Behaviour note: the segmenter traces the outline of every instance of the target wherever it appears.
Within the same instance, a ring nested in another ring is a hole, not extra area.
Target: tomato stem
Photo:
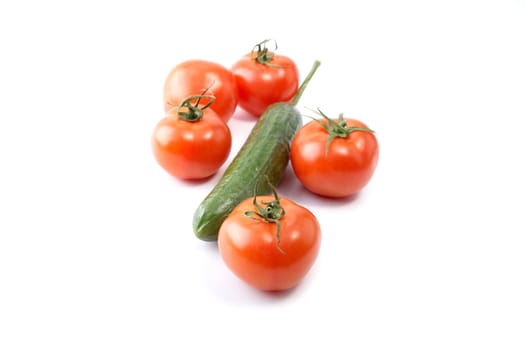
[[[325,157],[328,156],[329,147],[332,142],[336,137],[343,138],[347,138],[352,132],[357,131],[362,131],[367,132],[374,133],[374,131],[368,128],[355,126],[348,127],[346,121],[343,116],[343,113],[340,113],[337,121],[330,118],[325,114],[318,108],[317,111],[311,110],[316,113],[326,120],[326,123],[324,123],[320,120],[312,117],[306,116],[312,119],[325,129],[329,135],[326,145],[325,150]]]
[[[301,84],[296,94],[290,104],[293,106],[296,106],[308,84],[312,78],[316,71],[320,65],[320,61],[316,60],[313,65],[313,66],[308,74],[304,80]]]
[[[272,59],[273,59],[274,54],[271,52],[269,52],[265,44],[273,40],[269,39],[266,39],[261,42],[255,45],[252,50],[252,54],[256,54],[255,60],[259,63],[262,64],[269,64]],[[275,50],[277,50],[277,43],[274,39],[273,41],[275,45],[274,51]]]
[[[275,223],[277,227],[276,235],[277,245],[277,249],[281,252],[279,253],[285,254],[284,250],[280,247],[280,240],[281,226],[280,219],[285,215],[285,211],[281,204],[277,193],[274,187],[271,183],[268,177],[266,178],[272,190],[274,197],[273,201],[260,201],[260,205],[257,201],[257,192],[256,188],[253,198],[253,205],[258,210],[254,211],[245,211],[244,216],[250,219],[264,222],[269,223]]]
[[[274,50],[275,52],[278,47],[276,41],[271,39],[266,39],[259,43],[254,46],[251,52],[251,57],[255,56],[254,58],[257,63],[265,65],[269,67],[276,68],[286,68],[287,66],[276,65],[271,63],[274,57],[274,53],[268,50],[266,43],[273,41],[275,45]]]
[[[207,88],[202,94],[189,96],[180,103],[177,108],[177,113],[178,117],[186,121],[191,122],[196,122],[200,120],[203,115],[203,111],[208,108],[213,104],[215,100],[215,96],[211,95],[205,95],[209,88]],[[199,106],[203,98],[209,100],[203,107]],[[192,100],[194,102],[192,105]]]

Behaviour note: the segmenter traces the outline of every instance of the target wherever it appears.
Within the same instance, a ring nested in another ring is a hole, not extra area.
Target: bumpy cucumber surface
[[[296,132],[302,125],[302,116],[295,107],[310,80],[321,63],[316,60],[312,68],[300,87],[294,99],[289,103],[282,102],[270,105],[256,123],[247,139],[216,185],[195,211],[193,219],[193,229],[196,236],[204,241],[216,241],[221,224],[236,206],[243,200],[255,194],[260,195],[271,193],[271,186],[276,187],[284,173],[289,161],[290,144]]]
[[[302,118],[300,112],[290,103],[276,103],[268,108],[256,123],[247,139],[217,184],[199,206],[195,212],[193,219],[193,229],[196,236],[204,241],[213,241],[217,240],[218,231],[222,223],[232,210],[243,200],[254,195],[257,188],[257,195],[270,194],[271,189],[266,176],[275,187],[282,178],[289,161],[289,149],[291,141],[296,132],[302,125]]]

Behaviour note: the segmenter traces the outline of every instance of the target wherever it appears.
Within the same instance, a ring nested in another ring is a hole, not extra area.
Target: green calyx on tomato
[[[274,57],[274,53],[269,51],[267,47],[266,48],[266,43],[273,41],[275,45],[274,52],[278,48],[276,40],[266,39],[261,42],[255,45],[252,51],[252,55],[255,55],[254,59],[257,63],[269,66],[275,68],[284,68],[285,66],[271,64],[271,62]]]
[[[284,250],[280,246],[280,240],[281,224],[279,220],[285,215],[285,211],[281,204],[277,193],[275,189],[268,178],[266,177],[268,182],[271,187],[274,197],[274,199],[270,201],[261,201],[259,205],[257,202],[257,192],[256,190],[253,199],[253,205],[258,210],[254,211],[247,211],[243,213],[245,217],[253,220],[262,221],[268,223],[275,223],[277,226],[277,230],[275,235],[277,242],[277,248],[283,255],[285,254]]]
[[[323,124],[322,120],[311,117],[309,117],[319,124],[320,126],[324,128],[329,135],[326,145],[325,152],[326,157],[328,153],[331,142],[337,137],[342,138],[347,138],[352,132],[357,131],[362,131],[367,132],[374,133],[374,131],[368,128],[363,127],[355,126],[348,127],[346,121],[343,116],[343,113],[339,114],[338,120],[335,121],[327,116],[318,108],[317,111],[312,111],[320,115],[327,122]]]
[[[202,94],[198,95],[193,95],[188,97],[181,101],[177,108],[177,115],[179,118],[189,122],[195,122],[200,121],[203,115],[203,111],[211,106],[214,102],[216,98],[212,95],[206,95],[207,89],[202,92]],[[209,101],[205,104],[201,105],[201,99],[206,99]]]

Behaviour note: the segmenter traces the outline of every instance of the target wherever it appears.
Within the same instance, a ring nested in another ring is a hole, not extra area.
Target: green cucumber
[[[308,75],[303,82],[291,103],[281,102],[269,106],[255,124],[250,134],[241,148],[227,168],[217,184],[201,203],[193,215],[193,229],[196,236],[200,239],[206,241],[216,241],[221,224],[235,207],[243,200],[256,194],[261,195],[270,193],[273,186],[277,186],[284,173],[289,161],[290,144],[296,132],[302,125],[302,117],[299,111],[295,107],[308,83],[321,63],[316,61]]]

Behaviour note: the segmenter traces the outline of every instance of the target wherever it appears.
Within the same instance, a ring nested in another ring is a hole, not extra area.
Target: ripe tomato
[[[261,116],[268,106],[277,102],[289,102],[295,95],[299,86],[299,72],[295,63],[291,58],[271,52],[265,47],[266,40],[255,46],[251,53],[245,55],[232,65],[231,70],[235,76],[239,97],[239,106],[248,112],[256,116]]]
[[[171,70],[166,79],[164,85],[164,107],[166,111],[177,105],[188,96],[202,94],[204,90],[209,89],[208,92],[216,97],[213,107],[218,116],[227,122],[232,116],[237,106],[238,100],[238,94],[233,75],[228,69],[218,63],[202,60],[190,60],[179,63]]]
[[[321,240],[321,229],[316,217],[307,209],[288,199],[269,196],[261,196],[246,199],[239,204],[229,215],[220,227],[218,237],[218,245],[220,254],[223,260],[233,273],[250,285],[261,290],[271,291],[286,290],[298,284],[310,269],[318,256]],[[268,215],[268,219],[263,218],[261,214]]]
[[[372,131],[363,123],[354,119],[344,118],[341,114],[338,119],[330,119],[320,112],[324,119],[311,121],[302,127],[296,134],[292,142],[290,157],[293,169],[300,182],[311,192],[328,197],[345,197],[357,193],[368,183],[376,169],[379,153],[378,141]]]
[[[170,174],[175,177],[186,180],[206,178],[216,173],[220,167],[228,158],[231,148],[231,132],[227,125],[208,105],[202,106],[198,98],[193,105],[187,103],[169,110],[164,118],[160,120],[154,129],[152,140],[153,153],[156,160],[161,167]]]

